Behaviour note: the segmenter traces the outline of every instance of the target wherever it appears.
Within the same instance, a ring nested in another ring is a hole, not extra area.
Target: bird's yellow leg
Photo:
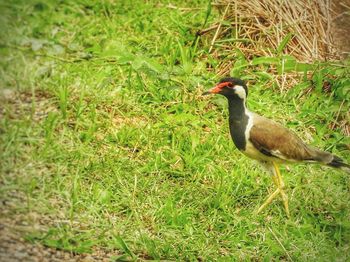
[[[273,181],[276,187],[279,188],[280,186],[279,187],[280,183],[278,177],[278,176],[273,173],[272,178]]]
[[[259,213],[270,204],[273,200],[280,192],[279,180],[277,174],[276,176],[274,172],[272,172],[272,179],[274,183],[277,188],[277,190],[272,193],[259,208],[256,213],[258,214]]]
[[[280,191],[280,192],[285,209],[287,216],[290,217],[288,201],[288,197],[284,190],[284,186],[285,186],[281,175],[277,164],[274,161],[273,164],[275,171],[277,183],[278,188]]]
[[[259,213],[267,206],[271,203],[274,198],[280,193],[280,188],[277,188],[276,191],[273,192],[266,200],[259,208],[256,213],[258,214]]]

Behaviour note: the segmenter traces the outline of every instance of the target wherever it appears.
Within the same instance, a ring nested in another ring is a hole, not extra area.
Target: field
[[[304,141],[335,154],[350,162],[349,113],[350,98],[349,62],[341,61],[308,64],[295,62],[297,71],[267,70],[281,59],[283,44],[273,59],[264,57],[248,65],[242,54],[215,56],[208,52],[212,38],[196,37],[196,32],[209,26],[221,18],[216,9],[208,7],[208,1],[110,1],[31,1],[13,0],[0,3],[2,28],[0,32],[0,155],[1,159],[0,172],[1,223],[18,233],[29,243],[76,253],[88,253],[101,250],[111,255],[112,260],[247,261],[350,261],[350,177],[344,172],[317,165],[293,165],[281,167],[290,201],[291,218],[286,218],[281,201],[275,201],[260,215],[253,214],[273,188],[270,176],[255,162],[242,155],[234,146],[229,135],[227,105],[224,98],[200,95],[219,80],[220,59],[243,61],[231,73],[246,80],[250,86],[248,104],[251,110],[280,122],[297,133]],[[297,85],[284,86],[280,80],[292,76]]]

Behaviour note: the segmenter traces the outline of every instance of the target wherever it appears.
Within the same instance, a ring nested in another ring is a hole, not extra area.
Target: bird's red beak
[[[227,86],[231,83],[227,82],[222,82],[224,83],[220,83],[218,84],[214,87],[203,93],[203,95],[213,94],[217,94],[221,91],[223,87]]]

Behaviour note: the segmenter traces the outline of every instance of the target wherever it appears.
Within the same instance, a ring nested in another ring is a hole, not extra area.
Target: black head
[[[236,95],[237,96],[243,99],[245,99],[248,95],[248,90],[246,85],[243,80],[236,78],[228,77],[220,80],[220,82],[213,88],[204,93],[205,94],[219,94],[223,95],[227,97]]]

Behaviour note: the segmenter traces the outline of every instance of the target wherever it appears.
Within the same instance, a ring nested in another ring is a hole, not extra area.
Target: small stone
[[[66,252],[64,254],[64,259],[66,260],[70,259],[70,253]]]
[[[92,262],[96,260],[90,255],[88,255],[80,261],[85,262]]]
[[[1,92],[1,96],[6,100],[10,100],[14,98],[15,96],[15,91],[11,89],[3,89]]]
[[[27,257],[27,253],[19,251],[15,251],[17,252],[14,252],[14,256],[19,259],[21,259],[25,257]]]

